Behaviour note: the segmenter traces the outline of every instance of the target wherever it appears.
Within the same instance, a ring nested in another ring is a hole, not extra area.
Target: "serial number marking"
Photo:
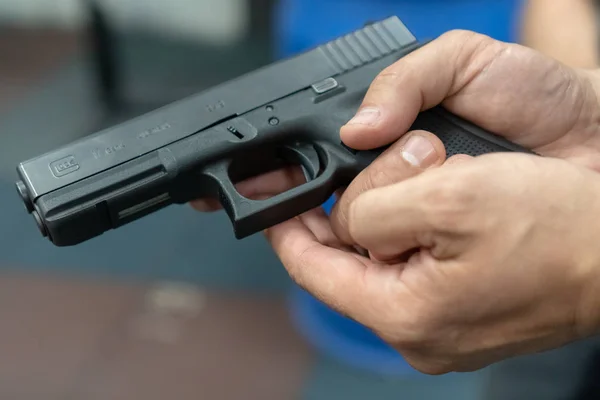
[[[102,149],[94,149],[92,152],[93,156],[97,159],[114,154],[124,149],[125,145],[122,143],[116,145],[107,147]]]
[[[146,130],[137,135],[138,140],[139,139],[144,139],[151,136],[155,135],[171,128],[171,126],[168,122],[158,126],[151,129]]]
[[[49,164],[51,171],[54,176],[58,178],[68,174],[76,171],[80,168],[79,164],[75,160],[75,156],[68,156],[61,159],[55,161]]]

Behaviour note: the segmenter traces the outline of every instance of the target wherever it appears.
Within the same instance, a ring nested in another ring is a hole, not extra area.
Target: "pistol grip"
[[[436,135],[444,144],[447,156],[450,157],[459,154],[474,156],[497,152],[520,152],[534,154],[532,151],[507,140],[504,138],[489,132],[451,113],[441,106],[438,106],[420,113],[413,124],[410,130],[426,130]]]
[[[536,153],[495,134],[489,132],[451,113],[442,107],[438,106],[420,113],[408,131],[424,130],[434,134],[440,139],[445,148],[447,158],[456,155],[462,154],[474,157],[490,153],[503,152],[518,152],[536,155]],[[353,151],[358,169],[364,169],[389,147],[389,145],[380,148],[363,151]]]

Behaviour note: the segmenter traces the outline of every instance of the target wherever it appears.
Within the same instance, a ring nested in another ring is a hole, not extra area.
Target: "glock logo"
[[[51,163],[50,166],[53,175],[58,178],[78,170],[80,166],[75,162],[75,158],[72,156],[68,156]]]

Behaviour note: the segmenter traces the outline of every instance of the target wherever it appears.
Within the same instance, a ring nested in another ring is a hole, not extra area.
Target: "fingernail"
[[[402,156],[407,162],[416,167],[426,168],[435,163],[438,157],[435,148],[429,140],[422,136],[414,135],[406,142],[402,151]]]
[[[347,123],[350,125],[375,125],[380,117],[380,113],[378,109],[372,107],[368,107],[359,110],[355,116]]]

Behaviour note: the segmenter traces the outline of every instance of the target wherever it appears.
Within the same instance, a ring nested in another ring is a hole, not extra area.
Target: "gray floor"
[[[125,117],[132,116],[132,111],[107,121],[92,94],[85,62],[76,58],[56,76],[30,95],[9,114],[0,117],[0,205],[0,239],[0,258],[3,265],[26,266],[32,271],[71,275],[78,274],[121,279],[178,279],[200,282],[204,285],[222,289],[285,293],[291,284],[275,257],[261,236],[257,236],[241,241],[234,240],[229,222],[223,214],[199,215],[187,207],[172,207],[74,248],[56,248],[40,237],[32,221],[24,211],[12,185],[16,163]],[[569,399],[575,388],[589,350],[586,342],[554,352],[508,361],[480,373],[412,380],[387,380],[348,370],[324,358],[318,362],[306,384],[302,399],[364,399],[369,398],[388,399]],[[259,50],[246,49],[247,53],[257,56],[228,59],[226,53],[209,65],[199,52],[193,53],[172,44],[164,47],[174,54],[159,59],[173,62],[154,62],[151,69],[136,68],[152,57],[157,48],[145,46],[128,46],[129,97],[157,103],[176,98],[254,67],[265,61]],[[165,86],[153,86],[147,82],[170,82]]]

